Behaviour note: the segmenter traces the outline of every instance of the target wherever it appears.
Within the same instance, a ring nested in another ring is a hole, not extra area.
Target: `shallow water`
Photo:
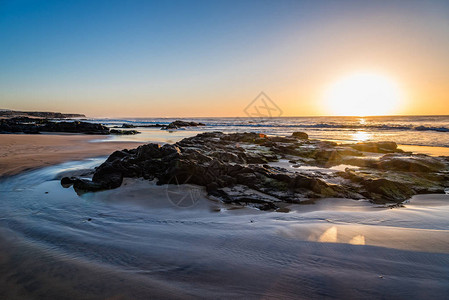
[[[0,182],[0,196],[2,207],[0,214],[0,299],[44,298],[73,299],[98,299],[199,298],[275,298],[292,299],[335,298],[442,299],[449,294],[449,195],[418,196],[412,199],[405,208],[391,209],[376,206],[364,201],[341,199],[323,199],[314,204],[292,206],[289,213],[263,212],[249,208],[238,209],[207,198],[202,188],[193,186],[158,186],[153,182],[128,179],[121,188],[115,190],[77,195],[72,188],[64,189],[59,185],[59,178],[69,172],[82,172],[102,162],[103,158],[72,162],[45,168],[6,179]],[[182,205],[179,195],[189,195],[194,200]]]

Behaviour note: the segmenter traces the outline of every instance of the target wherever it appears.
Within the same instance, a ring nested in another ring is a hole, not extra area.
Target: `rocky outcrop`
[[[73,178],[63,178],[62,185],[72,184],[80,192],[115,188],[120,186],[124,177],[139,177],[151,180],[156,180],[158,184],[189,183],[206,187],[208,194],[225,202],[254,206],[263,209],[275,209],[280,202],[299,203],[305,200],[327,197],[340,197],[358,199],[364,198],[376,203],[401,202],[418,193],[443,193],[449,186],[449,161],[443,157],[438,158],[421,155],[404,154],[399,151],[394,143],[370,143],[368,148],[351,145],[339,145],[335,143],[307,139],[304,134],[296,134],[289,137],[270,137],[263,134],[251,133],[241,133],[225,134],[218,132],[209,132],[190,137],[172,145],[147,144],[131,150],[116,151],[101,165],[95,171],[92,180]],[[373,149],[381,149],[396,152],[378,157],[370,154]],[[328,169],[342,163],[355,165],[343,171]],[[286,167],[279,166],[282,161]]]
[[[66,132],[73,133],[96,134],[110,134],[109,129],[105,126],[101,124],[93,123],[78,121],[72,121],[54,122],[48,121],[39,126],[39,131],[44,132]]]
[[[194,122],[190,122],[178,120],[172,122],[168,125],[161,128],[162,129],[168,130],[172,129],[176,129],[184,127],[190,127],[205,126],[205,124],[201,123]]]
[[[357,150],[366,152],[381,153],[393,153],[397,152],[402,153],[403,151],[399,149],[398,148],[397,144],[394,142],[363,142],[365,143],[360,143],[349,145],[351,147]]]
[[[157,124],[136,125],[132,124],[126,123],[124,123],[120,126],[115,126],[112,128],[139,128],[137,127],[146,128],[160,128],[164,130],[172,130],[181,128],[186,127],[190,127],[205,126],[205,124],[201,123],[194,122],[190,122],[178,120],[172,122],[167,125]]]
[[[307,139],[309,138],[307,133],[301,132],[294,132],[292,133],[292,137],[293,137],[301,139]]]
[[[77,133],[101,135],[116,134],[123,135],[136,134],[140,132],[133,130],[122,130],[110,129],[102,124],[79,121],[65,121],[57,122],[44,119],[38,119],[26,117],[17,117],[19,118],[4,119],[0,119],[0,133],[16,133],[37,134],[43,132],[56,132]]]
[[[124,130],[110,129],[109,132],[109,134],[120,135],[132,135],[139,134],[140,132],[136,130]]]
[[[362,181],[362,186],[366,189],[367,193],[372,200],[378,202],[386,202],[390,201],[395,202],[401,202],[409,198],[416,193],[411,187],[404,183],[394,181],[382,178],[379,179],[370,179]]]

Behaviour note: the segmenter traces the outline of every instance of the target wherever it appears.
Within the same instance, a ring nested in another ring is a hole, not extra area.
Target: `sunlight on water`
[[[363,131],[358,131],[352,135],[352,138],[357,141],[359,142],[363,142],[368,140],[371,139],[371,134],[368,133]]]
[[[361,141],[393,141],[401,145],[413,145],[439,147],[449,147],[447,136],[449,129],[447,125],[449,121],[449,116],[387,116],[383,117],[291,117],[258,119],[246,118],[192,118],[183,120],[203,123],[207,126],[192,127],[171,132],[157,128],[143,128],[138,125],[167,124],[177,119],[153,118],[131,119],[92,119],[91,122],[98,122],[111,127],[120,126],[124,123],[134,125],[141,133],[136,135],[114,136],[109,136],[98,141],[122,141],[172,143],[204,131],[241,132],[253,132],[271,135],[291,135],[292,132],[301,131],[307,132],[310,138],[348,142]]]

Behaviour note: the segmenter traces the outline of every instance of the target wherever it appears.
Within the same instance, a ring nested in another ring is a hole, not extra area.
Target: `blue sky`
[[[0,107],[33,110],[53,110],[84,113],[96,116],[171,116],[240,115],[246,103],[263,90],[283,106],[288,115],[325,114],[317,107],[321,89],[342,74],[353,70],[366,69],[388,74],[407,86],[416,88],[415,82],[424,81],[424,86],[410,93],[416,103],[425,95],[434,92],[447,100],[448,88],[441,85],[448,79],[449,61],[449,1],[442,1],[0,1]]]

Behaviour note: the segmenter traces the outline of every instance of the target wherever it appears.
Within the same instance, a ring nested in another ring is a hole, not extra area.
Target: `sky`
[[[81,113],[94,117],[233,117],[245,115],[244,109],[263,90],[282,110],[284,116],[334,115],[324,96],[336,82],[358,72],[370,73],[387,79],[401,91],[401,105],[387,112],[391,114],[422,115],[449,114],[449,1],[371,1],[149,1],[50,1],[17,1],[0,0],[0,108]],[[343,93],[340,97],[344,108],[347,94]]]

